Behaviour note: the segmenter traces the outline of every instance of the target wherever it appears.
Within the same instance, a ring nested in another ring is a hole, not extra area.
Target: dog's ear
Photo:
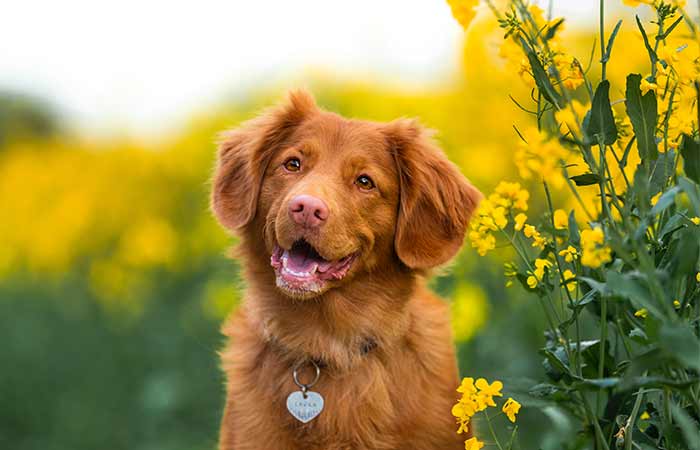
[[[240,229],[252,221],[255,216],[258,197],[265,172],[273,154],[291,135],[296,127],[319,110],[311,94],[303,90],[290,92],[286,101],[282,104],[266,111],[258,117],[243,124],[238,128],[224,133],[219,143],[217,162],[213,177],[211,199],[211,209],[222,225],[231,230]]]
[[[431,132],[412,120],[402,119],[387,124],[385,131],[388,144],[394,156],[399,176],[399,207],[395,239],[395,250],[400,260],[407,266],[413,269],[427,269],[443,264],[453,257],[461,247],[469,220],[482,196],[480,192],[468,182],[455,165],[448,160],[442,151],[431,138]]]

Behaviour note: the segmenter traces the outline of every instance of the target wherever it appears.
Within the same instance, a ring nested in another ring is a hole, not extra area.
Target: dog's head
[[[403,119],[388,123],[349,120],[319,109],[310,95],[304,91],[291,93],[286,103],[226,134],[220,146],[212,193],[212,210],[225,227],[263,245],[267,253],[258,256],[268,258],[279,289],[288,296],[301,299],[315,297],[359,275],[379,271],[388,264],[399,265],[409,270],[423,270],[445,263],[457,252],[462,243],[468,221],[481,195],[434,144],[428,132],[414,121]]]

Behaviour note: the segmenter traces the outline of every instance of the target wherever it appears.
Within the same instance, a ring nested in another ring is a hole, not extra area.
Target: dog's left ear
[[[256,215],[258,197],[265,171],[274,152],[282,146],[300,124],[319,110],[311,94],[303,90],[291,91],[285,102],[264,112],[259,116],[245,123],[238,128],[224,134],[219,145],[217,161],[212,183],[211,208],[220,223],[228,229],[235,231],[250,223]]]
[[[384,132],[398,168],[400,191],[398,218],[395,239],[395,250],[400,260],[407,266],[413,269],[426,269],[441,265],[453,257],[462,245],[470,217],[475,210],[482,195],[474,186],[470,184],[455,165],[448,160],[442,151],[431,138],[431,132],[412,120],[402,119],[387,124]]]

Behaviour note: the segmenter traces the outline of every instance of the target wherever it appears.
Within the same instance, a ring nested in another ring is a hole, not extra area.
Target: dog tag
[[[303,423],[307,423],[317,417],[323,409],[324,405],[324,399],[319,393],[311,391],[306,391],[305,396],[303,391],[291,392],[287,399],[287,408],[291,415],[301,422]]]

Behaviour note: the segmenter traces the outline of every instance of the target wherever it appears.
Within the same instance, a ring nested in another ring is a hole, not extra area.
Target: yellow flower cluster
[[[559,75],[559,79],[564,87],[571,90],[575,89],[584,83],[584,75],[580,63],[571,55],[564,53],[558,53],[553,56],[552,60],[553,64],[556,68]]]
[[[466,433],[468,430],[468,426],[473,416],[477,413],[483,411],[489,407],[497,407],[493,397],[502,397],[503,382],[496,380],[490,383],[484,378],[480,378],[475,381],[474,378],[469,377],[463,379],[456,391],[462,394],[459,401],[453,406],[452,411],[453,416],[457,419],[458,427],[457,433]],[[508,398],[502,408],[502,412],[505,413],[511,422],[515,422],[517,414],[522,406],[512,398]],[[475,438],[471,438],[465,442],[465,448],[482,448],[477,444],[481,443]]]
[[[581,246],[582,250],[581,263],[586,266],[593,268],[598,268],[602,265],[611,261],[611,247],[604,245],[604,241],[605,237],[603,231],[600,227],[597,227],[589,230],[585,230],[581,232]]]
[[[482,201],[474,218],[471,223],[469,237],[473,246],[482,257],[489,251],[495,248],[496,239],[492,232],[504,229],[515,211],[526,211],[528,208],[529,192],[521,188],[520,183],[501,182],[490,196]]]
[[[514,156],[514,161],[520,175],[523,179],[528,180],[535,178],[546,181],[553,186],[558,189],[562,188],[566,181],[562,173],[562,168],[565,161],[570,155],[568,151],[555,139],[551,139],[547,134],[542,132],[533,126],[524,130],[522,134],[524,141],[520,140]]]
[[[472,418],[475,414],[484,410],[489,407],[496,407],[496,402],[492,399],[495,397],[503,397],[501,390],[503,387],[503,383],[497,380],[490,384],[486,379],[480,378],[474,381],[474,378],[469,377],[463,379],[456,391],[463,395],[459,400],[452,408],[452,415],[456,418],[459,425],[457,433],[465,433],[469,430],[468,425]],[[503,406],[502,411],[507,414],[511,422],[515,422],[515,416],[520,409],[520,404],[510,397]]]
[[[535,269],[530,274],[527,279],[527,283],[529,287],[534,289],[544,278],[545,272],[549,270],[552,266],[552,262],[548,260],[544,259],[537,258],[535,261]]]

